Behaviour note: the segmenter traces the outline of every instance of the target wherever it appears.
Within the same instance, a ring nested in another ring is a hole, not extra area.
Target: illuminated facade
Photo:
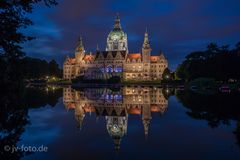
[[[150,123],[152,118],[151,113],[156,112],[163,114],[167,110],[168,102],[163,93],[163,89],[154,87],[124,87],[118,91],[113,91],[109,89],[105,88],[97,89],[91,88],[80,91],[74,90],[70,87],[63,89],[63,101],[65,106],[67,110],[71,109],[75,109],[75,117],[78,124],[78,128],[82,129],[82,125],[86,113],[92,112],[96,113],[96,117],[104,116],[106,120],[106,127],[107,131],[114,141],[115,149],[118,150],[120,149],[120,143],[123,136],[127,134],[128,119],[129,115],[141,115],[141,119],[143,124],[144,132],[145,136],[147,137],[149,133]]]
[[[163,72],[168,66],[168,62],[162,53],[158,55],[154,56],[150,55],[152,50],[150,46],[149,37],[147,31],[145,32],[143,45],[140,53],[129,53],[127,35],[122,29],[119,16],[115,20],[114,28],[109,34],[107,38],[107,42],[106,51],[101,51],[97,50],[95,54],[90,53],[86,53],[83,43],[82,38],[79,39],[75,52],[75,58],[71,58],[67,57],[64,63],[63,72],[63,77],[70,80],[79,76],[83,76],[87,79],[107,79],[113,76],[120,76],[124,80],[142,80],[140,81],[149,80],[161,80]]]

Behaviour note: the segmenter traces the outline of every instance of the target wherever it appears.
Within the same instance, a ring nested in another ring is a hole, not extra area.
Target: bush
[[[210,78],[198,78],[194,80],[189,83],[190,85],[194,85],[200,87],[198,88],[211,87],[215,87],[216,83],[216,81],[214,79]]]
[[[110,78],[107,80],[107,83],[120,83],[121,82],[121,78],[118,76],[114,76]]]
[[[72,83],[76,83],[81,82],[84,80],[84,76],[80,76],[78,77],[77,77],[73,79],[72,78]]]

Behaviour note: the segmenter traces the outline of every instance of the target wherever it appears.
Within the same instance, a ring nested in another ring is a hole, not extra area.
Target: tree
[[[121,78],[118,76],[113,76],[106,81],[109,83],[114,83],[112,84],[119,83],[121,82]]]
[[[240,147],[240,121],[238,121],[236,125],[236,130],[234,132],[235,135],[237,140],[237,143]]]
[[[22,77],[21,69],[20,71],[18,60],[25,56],[22,50],[21,44],[32,39],[33,37],[26,36],[19,30],[33,24],[31,20],[25,14],[32,13],[33,7],[36,4],[43,2],[49,7],[57,4],[56,0],[2,0],[0,4],[0,57],[1,61],[5,64],[0,70],[1,77],[0,81],[3,83],[8,82],[6,83],[13,82],[20,82],[16,80]]]
[[[240,43],[239,41],[236,45],[236,48],[239,52],[240,50]]]
[[[166,80],[172,80],[172,75],[170,70],[168,69],[170,68],[166,68],[163,73],[163,79]]]
[[[219,51],[218,50],[218,45],[215,43],[210,43],[207,47],[208,51],[215,52]]]
[[[205,51],[201,51],[193,52],[186,56],[184,61],[180,64],[176,70],[176,73],[177,77],[185,80],[188,81],[194,80],[194,79],[203,77],[208,78],[213,78],[216,80],[227,81],[230,79],[240,79],[240,71],[239,73],[240,65],[240,52],[236,49],[229,50],[229,45],[224,45],[220,48],[218,48],[216,44],[212,43],[207,46],[208,49]],[[239,46],[240,48],[240,43]]]
[[[59,74],[59,67],[56,61],[55,60],[51,60],[49,63],[49,74],[52,75],[58,76]]]
[[[221,47],[221,51],[224,53],[228,53],[229,51],[229,45],[224,45],[222,46]]]
[[[238,56],[240,56],[240,43],[239,41],[236,45],[236,51]]]

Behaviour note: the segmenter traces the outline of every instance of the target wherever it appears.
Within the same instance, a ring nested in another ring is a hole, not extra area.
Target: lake
[[[69,86],[63,88],[55,86],[32,88],[26,88],[21,97],[13,96],[15,94],[9,94],[7,99],[5,98],[3,102],[10,107],[2,109],[1,114],[0,143],[1,141],[1,156],[6,159],[14,159],[33,160],[44,159],[48,160],[83,159],[168,159],[192,159],[196,160],[209,159],[240,159],[240,92],[222,93],[198,93],[187,90],[180,90],[172,88],[163,88],[152,86],[136,86],[126,86],[119,88],[84,88],[74,89]]]

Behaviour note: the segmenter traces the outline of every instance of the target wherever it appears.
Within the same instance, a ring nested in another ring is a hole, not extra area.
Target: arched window
[[[106,67],[106,72],[113,72],[113,67],[110,65]]]

